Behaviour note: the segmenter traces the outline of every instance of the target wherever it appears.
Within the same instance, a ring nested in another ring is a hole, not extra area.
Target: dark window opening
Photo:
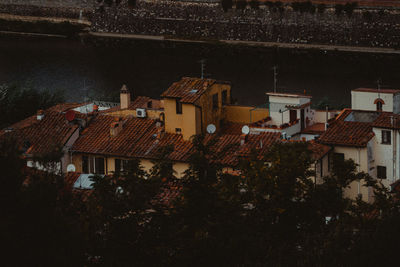
[[[376,110],[378,111],[382,111],[382,102],[378,101],[376,104]]]
[[[387,177],[386,171],[386,167],[384,166],[377,166],[377,178],[382,179],[386,179]]]
[[[224,105],[228,103],[228,101],[227,90],[223,90],[222,93],[222,104]]]
[[[177,134],[181,134],[182,131],[181,128],[176,128],[175,130]]]
[[[87,156],[82,156],[82,173],[86,173],[85,174],[89,173],[89,160]]]
[[[178,99],[176,99],[176,114],[182,114],[182,104],[180,100]]]
[[[96,167],[95,173],[98,174],[103,174],[105,173],[104,158],[98,157],[96,158],[95,159],[95,169]]]
[[[290,110],[290,121],[291,123],[295,121],[296,121],[297,117],[297,110]]]
[[[333,168],[333,166],[335,166],[337,164],[343,163],[345,159],[345,158],[343,153],[332,153],[334,154],[329,154],[328,163],[328,167],[331,172]]]
[[[120,168],[122,167],[121,164],[121,160],[119,159],[115,159],[115,172],[119,172],[123,169]]]
[[[218,109],[219,105],[218,104],[218,94],[214,94],[212,97],[213,107],[213,109]]]
[[[152,100],[148,101],[147,106],[147,108],[152,108],[152,101],[150,101]]]
[[[382,142],[380,143],[385,144],[391,144],[391,131],[383,130],[382,131]]]

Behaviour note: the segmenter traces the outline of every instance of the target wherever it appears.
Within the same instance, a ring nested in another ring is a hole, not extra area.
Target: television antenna
[[[205,66],[206,60],[204,59],[202,59],[199,61],[201,65],[201,79],[204,79],[205,73]]]
[[[277,72],[278,68],[276,65],[273,67],[274,77],[274,87],[273,87],[274,89],[274,93],[278,92],[277,91],[277,82],[278,70]]]

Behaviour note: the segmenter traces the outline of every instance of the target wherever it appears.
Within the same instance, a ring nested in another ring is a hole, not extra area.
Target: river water
[[[376,55],[372,54],[279,49],[275,48],[263,49],[220,46],[221,45],[179,45],[154,41],[139,41],[121,44],[95,44],[77,40],[0,37],[0,83],[28,83],[39,89],[64,90],[67,101],[84,101],[86,97],[102,100],[117,100],[120,87],[125,83],[137,95],[145,95],[157,98],[171,84],[184,76],[199,76],[201,72],[199,60],[206,59],[205,72],[208,77],[232,82],[233,96],[239,104],[262,105],[265,101],[265,92],[273,90],[273,66],[278,65],[278,91],[304,93],[312,95],[315,103],[326,96],[335,106],[351,104],[350,90],[359,87],[376,87],[376,79],[381,78],[384,87],[393,88],[400,88],[400,55]]]

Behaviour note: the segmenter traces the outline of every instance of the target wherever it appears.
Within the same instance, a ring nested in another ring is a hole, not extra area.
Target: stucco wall
[[[371,110],[376,111],[376,104],[373,104],[375,100],[380,97],[385,103],[382,107],[383,111],[392,112],[393,112],[393,94],[381,93],[380,94],[373,92],[365,92],[353,91],[351,92],[352,98],[352,109],[365,110]]]
[[[230,106],[225,106],[224,108],[225,120],[230,121],[228,122],[243,123],[249,123],[261,120],[269,116],[269,114],[268,109],[264,108],[259,108],[255,109],[254,107],[248,106],[239,106],[234,105]]]
[[[346,160],[351,158],[358,165],[357,170],[359,172],[364,172],[368,173],[368,161],[367,148],[346,147],[336,146],[333,152],[336,153],[343,153]],[[350,188],[345,191],[345,196],[353,199],[357,197],[358,193],[362,194],[362,200],[369,201],[371,197],[371,193],[369,191],[367,187],[363,186],[364,182],[363,181],[357,182],[357,181],[350,184]]]
[[[117,116],[131,116],[136,117],[136,110],[132,110],[126,109],[125,110],[121,110],[108,113],[108,115]],[[149,109],[145,109],[146,111],[146,117],[152,119],[158,119],[160,118],[160,114],[164,112],[163,110]]]

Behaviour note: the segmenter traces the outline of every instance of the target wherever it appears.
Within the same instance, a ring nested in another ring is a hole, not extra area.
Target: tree
[[[231,0],[221,0],[221,5],[224,11],[225,12],[226,12],[230,9],[232,9],[233,1]]]
[[[51,91],[45,90],[39,91],[28,85],[23,86],[21,85],[4,85],[0,85],[0,129],[8,126],[27,117],[35,114],[40,109],[45,109],[64,101],[63,93],[59,91],[49,92]]]
[[[251,0],[249,4],[252,9],[254,9],[258,10],[260,5],[260,2],[257,0]]]
[[[326,8],[326,5],[322,3],[323,4],[318,4],[317,9],[319,14],[320,13],[321,14],[325,12]]]
[[[340,16],[342,13],[344,9],[344,6],[341,4],[336,4],[335,7],[335,14],[338,16]]]
[[[236,3],[236,9],[243,10],[247,7],[247,1],[245,0],[237,0]]]
[[[351,17],[354,11],[354,10],[358,5],[358,3],[356,2],[352,2],[350,3],[346,3],[343,7],[344,12],[346,13],[348,17]]]

